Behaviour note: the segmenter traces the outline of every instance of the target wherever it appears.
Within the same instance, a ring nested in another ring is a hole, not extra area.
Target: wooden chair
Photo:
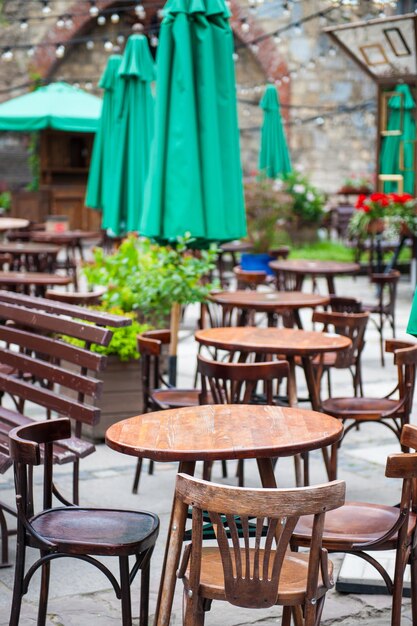
[[[387,460],[385,476],[403,480],[400,506],[389,506],[367,503],[347,502],[340,509],[329,512],[325,519],[323,531],[323,546],[330,552],[345,552],[354,554],[372,564],[383,578],[389,593],[393,595],[391,622],[392,626],[399,626],[401,622],[401,609],[404,571],[407,563],[411,564],[411,592],[413,624],[417,624],[417,547],[416,543],[417,511],[417,478],[417,454],[391,454]],[[309,546],[312,535],[312,517],[301,518],[295,529],[292,541],[292,547]],[[376,551],[394,550],[396,554],[394,575],[392,578],[377,560],[369,554],[367,550]],[[406,449],[417,449],[417,427],[406,424],[402,432],[401,439],[402,446]]]
[[[149,581],[150,559],[158,535],[159,525],[158,517],[151,513],[91,508],[81,508],[66,501],[56,489],[53,480],[53,442],[72,436],[70,419],[58,419],[19,427],[10,432],[10,452],[14,465],[18,518],[16,564],[10,626],[18,626],[22,599],[27,590],[33,574],[40,568],[42,575],[37,625],[42,626],[46,623],[47,606],[51,561],[64,557],[76,558],[92,564],[107,576],[121,602],[123,626],[132,626],[130,585],[139,569],[141,574],[140,626],[148,626]],[[43,492],[43,508],[39,514],[34,511],[33,468],[43,463],[44,467]],[[114,556],[119,558],[120,583],[103,563],[97,560],[95,556]],[[25,555],[27,546],[40,550],[40,558],[25,572]],[[129,556],[135,556],[135,564],[130,572]],[[53,507],[53,496],[65,506]]]
[[[185,605],[183,625],[188,626],[204,626],[206,611],[210,610],[213,600],[224,600],[235,606],[249,608],[265,608],[283,604],[283,626],[289,626],[292,610],[297,613],[298,623],[307,626],[319,626],[326,592],[333,586],[332,565],[321,545],[321,534],[326,512],[341,506],[345,498],[345,484],[339,481],[311,488],[289,489],[246,489],[218,485],[179,474],[176,486],[176,499],[192,507],[192,541],[185,549],[177,576],[183,580]],[[313,535],[309,554],[295,554],[288,550],[291,537],[298,520],[304,515],[314,515]],[[217,547],[203,547],[202,511],[207,511],[211,522],[216,529]],[[256,529],[252,548],[249,541],[249,525]],[[244,540],[240,542],[237,519],[242,527]],[[300,616],[302,608],[304,619]]]
[[[336,296],[337,295],[329,295],[330,300],[329,307],[333,313],[359,313],[363,312],[362,305],[361,301],[357,300],[356,298]]]
[[[163,346],[169,345],[171,340],[171,330],[153,330],[145,332],[138,336],[138,347],[141,357],[141,363],[143,398],[143,413],[154,411],[198,405],[200,391],[196,389],[181,389],[172,387],[165,378],[161,365]],[[139,484],[143,460],[139,458],[137,464],[132,490],[133,493],[137,493]],[[153,474],[154,463],[150,460],[149,467],[149,474]]]
[[[268,276],[266,272],[261,270],[245,270],[238,266],[233,267],[233,271],[237,281],[237,289],[245,289],[256,290],[259,285],[266,284]]]
[[[290,247],[288,246],[282,245],[284,246],[279,246],[275,248],[272,248],[268,250],[269,255],[273,257],[276,260],[285,260],[289,257],[290,251]]]
[[[278,395],[279,387],[282,382],[286,382],[288,387],[289,367],[287,361],[271,361],[259,363],[237,363],[213,361],[198,355],[198,372],[201,377],[201,385],[200,404],[266,404],[270,405],[283,404]],[[240,487],[244,485],[244,460],[239,460],[237,468],[238,483]],[[296,456],[295,461],[297,486],[301,483],[300,457]],[[211,473],[211,463],[207,462],[205,466],[204,478],[210,479]],[[288,404],[288,393],[286,393],[284,403]]]
[[[363,310],[371,313],[370,318],[376,327],[380,336],[381,364],[385,367],[384,352],[384,338],[383,333],[385,322],[388,322],[391,327],[394,339],[396,334],[395,317],[395,312],[397,293],[397,288],[400,277],[400,271],[392,270],[386,274],[381,274],[373,273],[370,277],[371,283],[376,285],[378,296],[377,302],[372,304],[363,303]]]
[[[25,403],[30,402],[42,408],[49,419],[56,415],[70,417],[74,425],[73,437],[54,446],[54,462],[59,464],[73,463],[72,502],[79,503],[79,481],[80,461],[95,451],[94,445],[83,439],[83,424],[95,425],[100,419],[100,411],[93,403],[101,391],[102,383],[93,375],[106,367],[106,357],[90,350],[92,344],[107,346],[113,334],[106,326],[118,327],[131,325],[130,319],[49,300],[0,291],[0,398],[6,393],[13,399],[16,411],[0,406],[0,473],[6,472],[11,466],[8,444],[8,434],[14,427],[30,424],[34,421],[25,413]],[[15,533],[7,528],[4,512],[15,516],[15,511],[0,501],[0,521],[2,556],[1,566],[8,564],[8,536]],[[84,349],[58,339],[62,335],[86,342]]]
[[[344,424],[351,421],[344,429],[344,438],[352,428],[356,428],[358,424],[369,422],[381,424],[390,429],[400,441],[403,427],[409,423],[414,394],[417,363],[417,344],[413,343],[394,340],[386,340],[386,351],[394,354],[394,363],[397,367],[398,382],[393,391],[383,398],[367,397],[356,397],[352,398],[346,397],[330,398],[322,402],[322,411],[342,420]],[[398,391],[398,400],[391,397]]]
[[[352,375],[354,392],[355,397],[359,393],[363,396],[363,387],[361,369],[361,355],[365,344],[364,337],[369,315],[367,312],[359,313],[339,313],[314,311],[312,318],[313,323],[323,323],[323,332],[327,332],[331,329],[337,333],[349,337],[353,343],[349,349],[335,353],[330,352],[320,356],[316,357],[313,361],[317,378],[317,384],[320,384],[323,374],[327,372],[328,388],[329,397],[331,397],[331,368],[344,369],[348,369]]]

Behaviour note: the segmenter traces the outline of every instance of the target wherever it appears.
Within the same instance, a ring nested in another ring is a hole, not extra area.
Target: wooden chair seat
[[[159,409],[190,407],[191,406],[199,406],[199,400],[200,390],[196,389],[180,389],[175,388],[171,389],[159,389],[152,392],[151,397],[152,400]]]
[[[398,400],[387,398],[355,397],[350,398],[330,398],[322,402],[322,411],[340,419],[346,419],[353,418],[359,421],[365,421],[378,420],[385,413],[394,410],[398,404]]]
[[[71,507],[48,509],[31,518],[30,522],[35,531],[56,545],[59,552],[70,554],[90,554],[106,556],[115,555],[129,555],[146,550],[154,544],[158,533],[159,524],[157,516],[150,513],[140,512]]]
[[[309,554],[289,552],[284,559],[279,581],[278,595],[276,604],[283,605],[298,603],[302,604],[305,600],[308,576]],[[202,553],[199,595],[211,600],[226,600],[224,588],[224,576],[220,550],[215,547],[202,547]],[[319,572],[318,597],[322,597],[326,593],[327,589],[323,583],[321,575]],[[253,571],[255,549],[249,549],[250,571]],[[183,580],[185,589],[188,589],[189,575],[189,567]],[[328,575],[332,580],[333,564],[328,560]],[[262,569],[262,557],[264,550],[259,551],[260,569]],[[271,558],[269,570],[271,575],[273,562]]]
[[[356,502],[346,502],[341,508],[327,512],[323,532],[323,547],[333,551],[348,551],[354,545],[377,541],[392,529],[399,516],[399,509],[395,507],[376,504]],[[299,521],[294,531],[293,540],[298,546],[309,546],[311,539],[313,516],[303,516]],[[398,536],[398,531],[372,550],[392,550],[396,548]],[[410,513],[407,535],[410,537],[416,528],[417,520],[416,514]]]

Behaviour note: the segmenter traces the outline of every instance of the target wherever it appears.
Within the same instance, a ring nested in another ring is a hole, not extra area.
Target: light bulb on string
[[[273,37],[274,42],[277,44],[281,43],[282,39],[280,35],[278,34],[280,33],[275,33]]]
[[[243,33],[248,33],[250,29],[250,26],[246,20],[246,18],[243,18],[241,22],[241,29]]]
[[[293,26],[293,30],[294,34],[298,36],[302,34],[302,28],[300,24],[301,23],[297,23]]]
[[[106,52],[111,52],[113,49],[113,43],[108,39],[106,39],[104,43],[104,48]]]
[[[59,29],[63,29],[65,26],[65,21],[63,16],[59,16],[56,23],[56,27]]]
[[[89,40],[86,42],[86,46],[87,50],[93,50],[95,46],[95,44],[93,40]]]
[[[315,121],[316,125],[320,127],[324,125],[325,121],[323,117],[320,116],[315,119]]]
[[[27,56],[29,57],[33,57],[35,53],[35,50],[33,46],[32,46],[27,49]]]
[[[145,19],[146,17],[146,13],[145,9],[143,5],[139,3],[139,4],[136,5],[134,10],[135,10],[136,15],[140,18],[138,19]]]
[[[97,19],[97,24],[100,26],[104,26],[106,23],[106,17],[103,15],[99,15]]]
[[[6,61],[11,61],[13,58],[13,52],[10,47],[8,47],[4,49],[1,55],[1,58]]]
[[[291,13],[290,9],[289,4],[288,2],[284,2],[284,3],[282,6],[283,12],[283,16],[288,17],[289,17]]]
[[[88,90],[92,90],[93,87],[93,83],[91,81],[87,81],[85,84],[85,89]]]
[[[158,19],[161,20],[164,18],[164,10],[162,9],[158,9],[157,14]]]
[[[328,51],[328,55],[331,57],[335,57],[337,55],[337,51],[335,47],[333,46],[331,46]]]
[[[282,81],[285,83],[289,83],[290,81],[290,77],[288,75],[284,75],[282,78]]]
[[[97,17],[99,13],[99,10],[97,6],[96,5],[96,1],[94,0],[90,0],[90,5],[89,12],[92,18],[93,17]]]
[[[155,48],[158,46],[159,42],[159,40],[157,36],[156,35],[152,35],[150,38],[150,45]]]
[[[232,55],[233,61],[236,62],[239,60],[239,56],[237,52],[234,52]]]
[[[49,0],[43,0],[42,13],[45,15],[49,15],[51,12],[51,8],[49,5]]]
[[[125,41],[125,36],[121,33],[120,32],[117,36],[116,40],[119,45],[122,45]]]
[[[120,19],[120,17],[118,13],[113,13],[110,18],[112,23],[115,24],[119,23]]]
[[[66,17],[65,15],[65,28],[68,30],[72,29],[74,25],[74,23],[71,15],[67,15]]]
[[[22,19],[20,22],[20,28],[22,31],[26,31],[27,30],[29,25],[27,19]]]
[[[63,58],[65,54],[65,46],[62,44],[58,44],[56,47],[55,54],[57,58]]]

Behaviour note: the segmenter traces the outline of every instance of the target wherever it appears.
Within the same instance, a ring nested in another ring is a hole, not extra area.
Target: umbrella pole
[[[177,376],[177,356],[178,338],[180,322],[181,312],[181,305],[178,303],[173,303],[171,310],[171,319],[170,324],[171,340],[169,350],[169,384],[175,387]]]

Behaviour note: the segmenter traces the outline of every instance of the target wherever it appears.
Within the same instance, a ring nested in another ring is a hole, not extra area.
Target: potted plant
[[[92,427],[85,425],[84,433],[94,441],[102,441],[109,426],[118,421],[141,413],[143,408],[142,385],[140,369],[138,365],[140,356],[137,344],[137,336],[150,327],[139,323],[134,313],[127,313],[117,307],[108,307],[104,305],[90,308],[116,315],[130,316],[133,323],[129,326],[109,329],[113,331],[113,336],[108,346],[92,344],[90,350],[108,356],[107,367],[102,371],[95,374],[103,383],[103,392],[99,399],[94,402],[101,410],[101,418],[99,423]],[[84,347],[84,341],[64,336],[62,339],[73,345]]]
[[[351,237],[363,240],[369,235],[381,234],[388,226],[392,234],[397,235],[404,232],[413,233],[416,231],[416,212],[417,200],[409,194],[397,194],[393,193],[389,194],[378,192],[370,195],[360,195],[355,206],[356,210],[349,223],[349,233]]]
[[[323,194],[314,186],[309,181],[307,177],[298,171],[295,170],[285,175],[280,180],[281,191],[289,195],[292,201],[292,209],[287,220],[287,229],[291,237],[292,242],[301,244],[307,242],[311,242],[317,239],[317,232],[322,220],[324,213],[324,205],[325,199]]]
[[[289,218],[293,204],[291,197],[287,194],[279,190],[279,184],[266,178],[262,178],[246,182],[244,187],[248,233],[248,238],[253,246],[253,253],[242,254],[241,261],[242,269],[249,270],[262,270],[272,274],[268,264],[274,258],[267,252],[273,248],[287,242],[286,236],[283,227]]]
[[[341,188],[340,188],[338,193],[343,194],[368,194],[372,193],[374,186],[371,180],[365,176],[361,176],[357,177],[353,175],[350,177],[345,179]]]
[[[95,248],[93,262],[84,266],[83,271],[90,285],[104,285],[107,290],[102,299],[105,306],[109,307],[116,306],[124,312],[135,312],[139,321],[157,328],[165,328],[167,324],[173,304],[183,305],[205,301],[209,293],[216,285],[210,283],[206,278],[216,266],[217,252],[214,248],[195,252],[191,250],[192,240],[189,236],[178,238],[176,245],[170,246],[159,245],[144,238],[138,238],[132,235],[123,241],[117,251],[110,255],[106,254],[102,248]]]

